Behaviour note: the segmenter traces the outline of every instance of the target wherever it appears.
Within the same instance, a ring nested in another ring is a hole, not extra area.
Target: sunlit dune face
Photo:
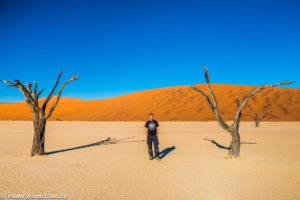
[[[174,87],[170,87],[154,89],[131,93],[111,98],[95,100],[83,101],[79,99],[67,97],[62,97],[49,120],[66,120],[75,121],[79,120],[98,121],[144,121],[150,119],[149,113],[153,111],[156,117],[152,116],[153,120],[164,121],[206,121],[215,120],[215,117],[202,95],[188,86],[178,86]],[[256,94],[250,98],[247,104],[242,111],[242,121],[254,121],[247,114],[254,116],[257,112],[259,117],[267,112],[271,113],[262,121],[300,121],[300,89],[290,88],[270,88]],[[257,86],[210,84],[218,101],[219,112],[224,120],[231,120],[234,118],[236,106],[236,95],[240,100],[250,91]],[[24,102],[17,102],[15,103],[0,103],[0,120],[31,120],[32,118],[28,105]],[[199,84],[194,86],[208,94],[205,84]],[[46,109],[49,110],[55,99],[53,96]],[[44,103],[42,98],[40,104]]]

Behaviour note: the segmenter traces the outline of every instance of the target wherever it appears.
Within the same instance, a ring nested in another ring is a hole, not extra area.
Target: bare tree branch
[[[40,94],[41,96],[41,94],[45,89],[46,88],[43,89],[38,93],[36,95],[38,98]]]
[[[201,93],[205,98],[209,106],[215,115],[217,121],[222,128],[227,130],[230,129],[230,126],[227,124],[225,122],[219,114],[217,105],[217,101],[215,96],[210,86],[209,77],[208,72],[205,66],[203,66],[203,68],[205,72],[206,83],[207,89],[210,95],[213,102],[212,104],[211,102],[206,94],[202,91],[194,87],[192,88],[195,90]]]
[[[205,72],[206,83],[207,89],[212,99],[214,108],[217,109],[217,113],[218,112],[217,103],[217,101],[215,95],[212,90],[210,86],[209,77],[207,69],[204,65],[203,68]]]
[[[9,84],[8,87],[14,87],[18,88],[17,85],[9,81],[5,80],[1,80],[1,82]]]
[[[9,84],[9,86],[12,86],[17,88],[21,91],[25,98],[26,103],[28,104],[32,111],[34,110],[32,109],[39,109],[38,105],[37,104],[32,97],[31,94],[23,84],[18,80],[13,81],[16,83],[13,83],[9,81],[5,80],[1,80],[1,82]]]
[[[44,111],[46,107],[48,102],[49,102],[50,99],[52,94],[53,94],[59,82],[59,80],[62,74],[62,71],[61,71],[58,76],[56,82],[51,91],[48,95],[43,104],[42,108]]]
[[[34,81],[34,85],[33,96],[34,99],[37,103],[38,105],[38,96],[36,92],[37,90],[37,83],[38,82]]]
[[[294,82],[285,81],[280,83],[267,85],[265,84],[259,87],[255,88],[248,93],[244,98],[242,102],[238,108],[236,109],[235,114],[235,120],[234,120],[235,122],[238,118],[239,114],[248,101],[251,96],[260,91],[267,88],[274,87],[282,85],[289,84],[293,83]]]
[[[228,130],[230,127],[229,125],[225,123],[225,122],[219,114],[217,103],[217,101],[215,95],[210,86],[209,77],[207,69],[204,65],[203,68],[205,72],[206,83],[207,89],[212,99],[213,103],[213,109],[214,107],[213,111],[220,126],[224,129]]]
[[[77,80],[78,78],[78,76],[74,76],[76,75],[74,73],[73,76],[67,81],[62,85],[59,91],[55,101],[49,111],[47,115],[46,114],[46,119],[48,119],[51,115],[58,103],[61,95],[61,93],[64,87],[70,82],[74,80]]]
[[[234,126],[235,125],[238,131],[241,117],[241,112],[240,112],[238,117],[236,122],[235,120],[234,123],[231,125]],[[240,105],[240,102],[238,96],[236,96],[237,109]]]
[[[249,114],[246,115],[250,117],[254,120],[257,118]]]
[[[201,90],[193,86],[190,87],[196,91],[200,92],[204,97],[208,104],[211,110],[214,112],[214,108],[208,96]]]
[[[26,86],[26,87],[31,94],[33,94],[32,90],[31,89],[31,85],[32,87],[31,83],[27,83]]]
[[[259,121],[260,121],[270,114],[270,112],[265,113],[260,119],[259,117]]]
[[[38,82],[34,81],[34,86],[35,84],[34,88],[34,92],[36,95],[37,87],[37,83]]]

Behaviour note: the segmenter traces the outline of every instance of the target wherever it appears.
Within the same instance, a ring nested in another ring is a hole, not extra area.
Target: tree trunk
[[[258,127],[259,127],[260,121],[258,120],[255,121],[255,126]]]
[[[38,155],[44,155],[44,148],[45,134],[46,120],[43,114],[39,118],[39,116],[35,114],[33,118],[34,128],[34,135],[32,147],[31,152],[31,156]]]
[[[237,158],[239,157],[240,151],[240,137],[239,133],[237,129],[234,129],[230,130],[230,133],[232,137],[232,139],[229,152],[228,153],[228,158],[233,158],[231,157]]]

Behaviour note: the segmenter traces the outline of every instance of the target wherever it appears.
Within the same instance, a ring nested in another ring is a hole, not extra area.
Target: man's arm
[[[145,131],[147,137],[148,135],[148,128],[145,128]]]

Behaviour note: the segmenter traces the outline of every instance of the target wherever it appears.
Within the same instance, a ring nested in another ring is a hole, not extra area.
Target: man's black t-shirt
[[[146,122],[145,127],[148,128],[148,135],[156,135],[157,131],[157,129],[156,129],[159,125],[157,121],[155,120],[150,121],[150,120]]]

